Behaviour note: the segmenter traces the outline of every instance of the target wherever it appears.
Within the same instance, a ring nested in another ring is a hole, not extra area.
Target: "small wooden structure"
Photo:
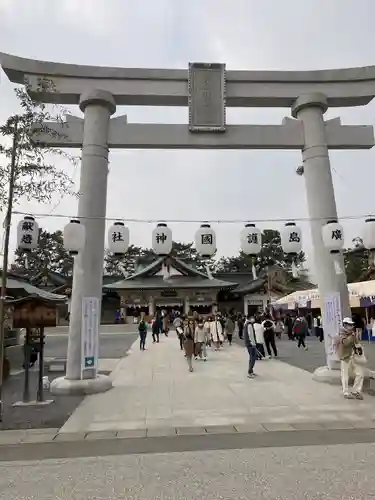
[[[31,357],[32,353],[37,353],[39,360],[38,387],[36,401],[40,403],[44,402],[43,376],[44,364],[44,347],[45,341],[44,328],[56,326],[57,322],[57,307],[65,301],[65,297],[61,296],[52,297],[30,295],[15,299],[11,299],[7,301],[8,308],[12,308],[12,325],[14,329],[26,329],[24,348],[24,357],[25,377],[23,399],[22,404],[30,402],[29,370]]]

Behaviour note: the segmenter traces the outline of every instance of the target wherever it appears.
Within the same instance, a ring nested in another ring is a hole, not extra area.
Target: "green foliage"
[[[58,231],[51,233],[41,229],[39,231],[39,243],[38,248],[32,250],[26,254],[18,249],[15,252],[15,261],[13,267],[14,270],[19,270],[27,272],[32,275],[36,276],[39,272],[47,270],[55,272],[65,276],[71,276],[73,271],[73,259],[65,249],[63,243],[63,235],[62,231]],[[26,262],[26,255],[27,257],[27,265]]]
[[[369,269],[369,251],[365,249],[359,249],[356,251],[350,250],[346,250],[344,254],[345,266],[346,273],[347,277],[347,281],[350,283],[358,281],[363,280],[367,270]]]
[[[123,256],[119,257],[112,254],[105,250],[104,262],[104,266],[106,274],[111,275],[122,275],[129,276],[135,272],[136,267],[138,259],[153,254],[151,250],[141,248],[140,246],[130,245],[127,252]]]
[[[193,243],[188,243],[176,242],[174,241],[172,245],[172,250],[171,255],[181,260],[194,267],[199,271],[206,272],[206,265],[212,270],[215,266],[215,262],[213,258],[209,259],[205,258],[198,254],[197,250],[193,247]]]
[[[41,131],[46,134],[52,135],[57,134],[45,126],[45,122],[52,121],[62,121],[64,112],[59,106],[47,106],[38,100],[39,95],[53,84],[45,80],[41,80],[38,87],[31,98],[27,86],[15,90],[21,109],[20,113],[12,115],[0,128],[1,141],[0,150],[0,210],[6,206],[8,186],[10,180],[13,139],[16,138],[13,204],[17,204],[22,197],[42,203],[51,202],[54,195],[58,194],[63,195],[72,194],[73,183],[70,177],[61,169],[56,166],[53,160],[57,157],[64,157],[75,164],[75,158],[59,149],[48,146],[37,141],[37,134]]]
[[[265,229],[262,233],[262,248],[260,254],[254,258],[254,262],[255,266],[258,271],[268,267],[277,266],[287,270],[290,268],[292,261],[292,257],[284,253],[281,244],[280,234],[278,231]],[[253,264],[253,259],[240,251],[238,256],[228,257],[221,258],[217,263],[216,270],[222,272],[229,272],[234,271],[241,272],[250,272]],[[305,253],[301,251],[296,260],[296,264],[302,264],[305,260]]]

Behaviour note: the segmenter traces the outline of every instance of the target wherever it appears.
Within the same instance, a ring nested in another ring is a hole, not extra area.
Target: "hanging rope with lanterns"
[[[344,246],[344,231],[342,225],[336,220],[329,220],[322,228],[322,238],[325,247],[331,255],[336,274],[341,274],[345,271],[341,267],[341,257]],[[302,230],[295,222],[287,222],[280,233],[281,245],[284,252],[292,258],[292,271],[293,277],[298,277],[298,263],[297,256],[302,250]],[[254,223],[246,223],[240,234],[240,247],[243,253],[251,257],[253,278],[257,276],[255,267],[256,257],[260,254],[262,247],[262,232]],[[17,229],[17,247],[27,253],[39,246],[39,227],[34,217],[27,215],[19,223]],[[73,219],[64,227],[63,236],[64,246],[71,256],[76,256],[83,250],[85,243],[85,225],[81,223],[79,219]],[[108,251],[116,256],[124,255],[128,250],[130,243],[130,235],[129,228],[121,221],[117,221],[108,229]],[[201,224],[195,235],[195,246],[198,254],[205,259],[210,259],[216,253],[217,247],[215,230],[206,222]],[[152,248],[157,256],[168,256],[172,249],[173,239],[172,231],[165,222],[158,222],[152,233]],[[370,251],[375,265],[375,218],[367,218],[364,225],[363,238],[364,247]],[[164,279],[168,279],[169,271],[165,270]]]

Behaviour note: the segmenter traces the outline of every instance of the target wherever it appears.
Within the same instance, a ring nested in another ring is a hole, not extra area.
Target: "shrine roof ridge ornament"
[[[45,102],[59,102],[63,104],[78,104],[81,93],[89,88],[105,90],[111,93],[117,105],[182,106],[188,106],[188,69],[159,69],[107,67],[79,65],[41,61],[0,53],[0,62],[4,71],[12,82],[21,84],[28,80],[32,90],[36,85],[39,77],[44,77],[55,82],[56,92],[50,91],[42,96]],[[353,68],[303,71],[258,71],[226,70],[226,107],[290,107],[299,96],[313,92],[319,92],[325,95],[329,106],[334,107],[358,106],[368,104],[375,96],[375,66]]]

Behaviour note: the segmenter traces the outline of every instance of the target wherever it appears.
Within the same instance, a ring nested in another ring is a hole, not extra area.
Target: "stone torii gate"
[[[86,243],[83,251],[75,262],[66,377],[55,380],[52,389],[54,393],[64,394],[101,392],[111,388],[110,378],[97,375],[96,370],[88,371],[88,378],[81,380],[82,299],[89,297],[101,299],[104,248],[107,181],[109,148],[164,149],[301,149],[318,284],[321,296],[334,292],[340,292],[342,312],[346,316],[351,315],[345,275],[336,275],[328,252],[323,245],[322,227],[328,220],[337,219],[337,214],[328,149],[368,149],[374,146],[373,126],[342,126],[339,117],[325,122],[323,116],[329,107],[359,106],[368,104],[375,97],[375,67],[316,71],[226,71],[224,64],[209,64],[193,63],[185,70],[116,68],[73,65],[38,61],[0,54],[2,68],[12,82],[22,84],[27,81],[31,91],[36,90],[41,78],[51,80],[54,85],[39,96],[47,103],[77,104],[84,113],[84,119],[68,116],[65,126],[49,123],[47,127],[56,129],[58,138],[42,137],[43,141],[55,146],[66,147],[82,147],[82,159],[78,216],[83,219],[86,229]],[[112,118],[117,106],[189,106],[189,124],[158,124],[128,123],[125,115]],[[292,118],[285,118],[281,125],[226,125],[224,110],[228,107],[283,107],[291,109]]]

